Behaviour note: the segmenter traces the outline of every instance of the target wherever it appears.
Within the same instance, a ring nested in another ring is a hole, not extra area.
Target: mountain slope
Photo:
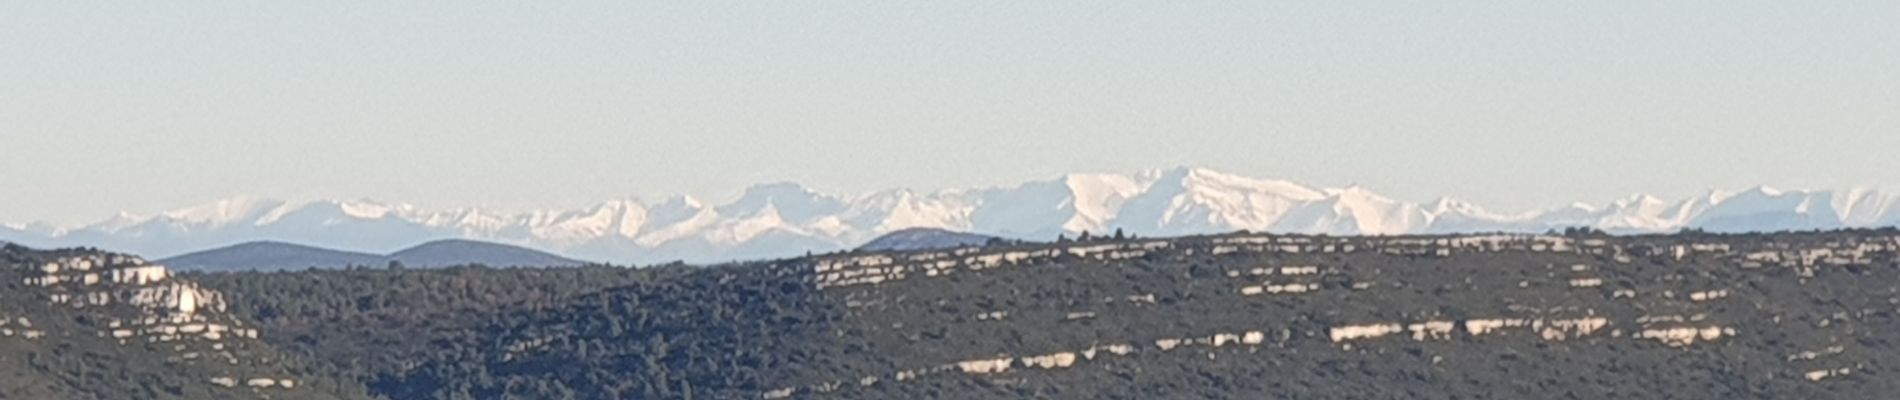
[[[791,183],[758,184],[725,204],[679,195],[653,202],[623,198],[576,210],[502,213],[479,209],[428,210],[407,205],[360,201],[295,202],[239,197],[152,215],[122,214],[90,225],[61,227],[40,223],[0,224],[0,239],[40,246],[89,246],[163,256],[234,243],[271,240],[374,254],[395,252],[398,246],[448,238],[497,242],[584,259],[646,264],[671,261],[708,262],[777,257],[856,248],[884,234],[910,228],[934,228],[1016,239],[1049,240],[1060,234],[1102,233],[1120,229],[1141,236],[1169,236],[1237,231],[1381,235],[1475,232],[1541,232],[1579,226],[1619,233],[1659,233],[1690,229],[1730,232],[1877,227],[1900,225],[1900,196],[1862,188],[1839,191],[1756,189],[1669,200],[1641,194],[1606,202],[1581,202],[1524,213],[1502,214],[1450,198],[1423,204],[1392,198],[1363,187],[1321,188],[1286,181],[1254,178],[1201,168],[1179,168],[1126,174],[1086,173],[997,187],[925,192],[895,189],[854,196],[827,194]]]
[[[385,257],[373,254],[341,251],[288,243],[267,241],[244,243],[227,247],[196,252],[161,260],[160,263],[182,271],[203,270],[212,271],[235,270],[261,270],[266,271],[299,269],[309,267],[335,268],[353,266],[367,266],[382,267]]]
[[[587,263],[562,257],[549,253],[515,246],[467,240],[440,240],[426,243],[390,254],[384,258],[389,261],[399,262],[406,266],[423,267],[436,267],[479,264],[498,267],[511,266],[534,266],[538,267],[579,266]]]
[[[910,228],[889,233],[879,237],[859,247],[859,251],[902,251],[942,249],[984,245],[997,237],[981,235],[931,228]]]
[[[544,252],[510,245],[477,241],[452,239],[432,241],[385,255],[341,251],[281,242],[252,242],[186,254],[158,261],[179,271],[274,271],[310,268],[383,267],[394,261],[406,267],[429,268],[464,265],[557,267],[583,265],[587,263]]]

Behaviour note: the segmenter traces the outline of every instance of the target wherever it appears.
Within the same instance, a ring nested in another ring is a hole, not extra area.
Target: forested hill
[[[259,329],[229,311],[223,294],[173,276],[169,270],[134,256],[83,249],[40,251],[6,244],[0,247],[0,399],[355,399],[368,397],[360,383],[317,372],[303,358],[284,354],[260,338]]]
[[[1631,237],[1593,235],[1341,237],[1236,234],[1155,240],[1105,240],[932,251],[834,254],[772,262],[714,267],[532,269],[364,270],[194,275],[193,279],[229,294],[234,311],[261,324],[266,340],[297,355],[323,361],[329,374],[358,381],[385,398],[957,398],[1462,398],[1886,398],[1897,389],[1900,289],[1900,232],[1887,230],[1739,235],[1687,234]]]

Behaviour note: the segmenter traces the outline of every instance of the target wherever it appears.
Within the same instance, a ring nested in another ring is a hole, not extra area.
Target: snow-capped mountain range
[[[1473,232],[1483,231],[1538,232],[1567,227],[1591,227],[1618,233],[1666,232],[1689,228],[1728,232],[1900,226],[1900,196],[1862,189],[1840,191],[1752,189],[1671,201],[1640,195],[1603,204],[1576,204],[1516,215],[1497,214],[1468,203],[1447,199],[1422,204],[1395,200],[1360,187],[1318,188],[1287,181],[1252,178],[1200,168],[1178,168],[1129,174],[1074,174],[1012,186],[922,193],[899,189],[856,196],[825,195],[791,183],[757,185],[732,202],[714,205],[685,195],[658,201],[616,200],[579,210],[503,214],[477,209],[426,210],[406,205],[363,201],[285,201],[246,197],[227,199],[150,216],[125,214],[84,226],[61,227],[42,223],[0,225],[0,240],[38,246],[90,246],[162,257],[250,241],[273,240],[352,251],[383,252],[431,240],[468,239],[515,244],[588,260],[643,264],[675,260],[706,262],[777,257],[852,248],[890,231],[927,227],[1030,240],[1048,240],[1065,233],[1124,231],[1145,236],[1169,236],[1242,230],[1350,235]]]

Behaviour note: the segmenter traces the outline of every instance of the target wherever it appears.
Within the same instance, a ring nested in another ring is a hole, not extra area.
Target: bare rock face
[[[298,363],[286,359],[259,338],[259,330],[229,313],[223,294],[173,276],[168,269],[135,256],[87,250],[37,251],[10,245],[0,251],[0,320],[0,350],[0,363],[23,363],[18,370],[31,371],[40,378],[17,380],[0,377],[0,392],[11,394],[45,394],[34,398],[327,398],[350,397],[331,389],[298,388],[307,378]]]

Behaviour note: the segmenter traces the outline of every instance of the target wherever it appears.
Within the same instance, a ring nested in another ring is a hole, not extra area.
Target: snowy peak
[[[175,210],[163,213],[162,217],[168,220],[203,225],[219,225],[236,221],[253,219],[263,213],[267,213],[272,209],[285,205],[283,201],[242,196]]]
[[[1833,229],[1847,227],[1847,221],[1833,206],[1833,193],[1824,191],[1796,190],[1786,191],[1764,186],[1755,188],[1725,197],[1703,209],[1688,221],[1689,225],[1710,230],[1731,231]]]
[[[1232,192],[1246,192],[1252,194],[1299,200],[1313,200],[1325,196],[1324,191],[1289,181],[1253,178],[1230,174],[1203,168],[1184,168],[1168,171],[1162,175],[1162,181],[1177,181],[1190,192],[1206,195],[1216,195]]]
[[[1258,230],[1269,228],[1289,212],[1302,205],[1326,198],[1324,192],[1291,182],[1250,178],[1198,168],[1178,168],[1154,173],[1155,179],[1145,192],[1130,199],[1123,213],[1117,217],[1115,225],[1151,235],[1174,235],[1247,229]]]
[[[1273,230],[1292,230],[1339,235],[1386,235],[1416,232],[1430,222],[1431,217],[1417,205],[1397,201],[1377,194],[1363,188],[1354,186],[1342,189],[1329,189],[1325,198],[1308,202],[1290,212],[1288,216],[1277,223]]]
[[[748,216],[757,214],[770,207],[782,217],[794,221],[804,221],[841,212],[849,206],[845,201],[836,197],[815,192],[795,183],[782,182],[778,183],[756,185],[748,188],[742,196],[734,202],[718,207],[719,213],[726,215]]]
[[[1063,230],[1072,232],[1089,231],[1103,232],[1110,229],[1108,224],[1129,199],[1139,194],[1154,182],[1144,181],[1136,177],[1111,174],[1071,174],[1064,177],[1063,181],[1069,192],[1071,217],[1062,224]]]
[[[607,236],[630,238],[637,237],[645,226],[648,215],[646,206],[632,200],[621,200],[602,203],[586,210],[566,213],[533,215],[526,221],[512,223],[523,225],[538,237],[560,242],[570,246]]]
[[[909,190],[892,190],[873,195],[855,203],[842,215],[820,220],[814,227],[832,237],[862,239],[878,234],[911,228],[928,227],[970,227],[973,198],[964,194],[932,196],[919,195]]]
[[[559,253],[576,258],[643,263],[679,260],[706,262],[852,249],[884,234],[911,229],[938,229],[1016,239],[1047,240],[1061,234],[1104,233],[1119,229],[1143,236],[1172,236],[1245,230],[1346,235],[1381,235],[1470,232],[1538,232],[1569,227],[1590,227],[1618,233],[1665,232],[1688,228],[1722,231],[1798,230],[1900,225],[1900,197],[1863,187],[1839,191],[1792,190],[1761,186],[1737,192],[1710,191],[1706,195],[1673,201],[1641,194],[1604,202],[1583,202],[1520,214],[1498,214],[1471,203],[1445,198],[1419,203],[1393,198],[1364,187],[1321,188],[1283,180],[1263,179],[1202,168],[1182,167],[1133,173],[1076,173],[1006,186],[927,192],[893,189],[858,195],[826,194],[795,183],[755,184],[735,199],[717,204],[689,196],[672,196],[656,202],[628,199],[608,201],[580,209],[506,213],[474,208],[434,210],[368,200],[293,202],[253,197],[223,199],[148,216],[125,213],[90,224],[63,228],[41,223],[9,223],[0,228],[0,240],[43,246],[92,246],[162,257],[252,241],[270,240],[377,254],[395,250],[395,246],[445,239],[483,240]]]

